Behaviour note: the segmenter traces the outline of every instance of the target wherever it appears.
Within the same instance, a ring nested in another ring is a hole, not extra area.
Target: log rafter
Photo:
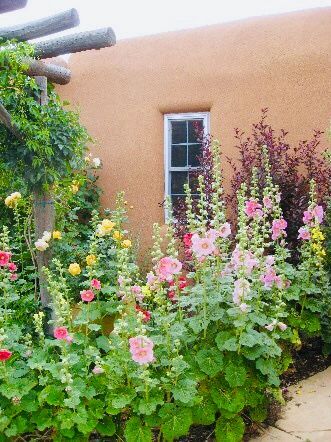
[[[0,28],[0,38],[7,40],[14,39],[20,41],[32,40],[38,38],[63,31],[78,26],[80,21],[78,13],[76,9],[72,8],[72,9],[59,13],[55,15],[33,21],[26,23],[4,28]]]
[[[25,7],[27,3],[27,0],[0,0],[0,14],[13,11],[19,9],[21,9]]]

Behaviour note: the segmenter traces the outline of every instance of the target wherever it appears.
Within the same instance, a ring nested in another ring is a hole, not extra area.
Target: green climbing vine
[[[72,170],[77,170],[82,167],[84,154],[87,144],[90,139],[84,127],[80,124],[78,114],[71,110],[66,109],[67,103],[62,101],[51,84],[48,85],[48,106],[41,106],[38,102],[40,91],[35,79],[26,74],[27,67],[24,62],[27,57],[33,57],[33,49],[28,43],[20,43],[6,42],[1,44],[0,59],[0,100],[12,117],[12,121],[22,135],[21,139],[12,134],[4,125],[0,125],[0,153],[2,169],[15,170],[16,177],[21,177],[26,184],[28,190],[35,190],[50,186],[59,180],[64,179],[72,174]]]

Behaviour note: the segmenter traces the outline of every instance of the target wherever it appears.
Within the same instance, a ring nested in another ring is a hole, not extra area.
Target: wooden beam
[[[73,8],[55,15],[40,19],[23,24],[16,25],[5,28],[0,28],[0,38],[7,40],[14,39],[20,41],[30,40],[56,33],[75,27],[79,25],[79,16],[76,9]]]
[[[23,8],[26,6],[27,2],[27,0],[0,0],[0,14],[12,11]]]
[[[51,82],[58,84],[64,85],[69,83],[71,78],[71,71],[64,67],[53,64],[45,63],[39,60],[27,59],[23,61],[29,66],[27,71],[28,75],[33,76],[42,76],[46,77]]]
[[[11,117],[9,113],[0,101],[0,121],[6,126],[9,131],[19,139],[22,140],[22,136],[17,128],[12,122],[12,121]]]
[[[55,57],[59,55],[72,53],[95,49],[99,49],[115,45],[116,41],[116,37],[112,28],[104,28],[99,30],[83,32],[69,35],[49,40],[36,43],[33,45],[35,49],[35,57],[48,58]]]

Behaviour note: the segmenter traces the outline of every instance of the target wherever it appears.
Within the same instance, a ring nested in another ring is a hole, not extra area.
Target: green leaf
[[[196,425],[211,425],[215,420],[215,414],[217,410],[217,408],[215,404],[206,398],[202,403],[193,407],[192,410],[193,424]]]
[[[124,434],[126,442],[152,442],[152,432],[150,428],[142,424],[141,420],[136,416],[132,416],[126,423],[126,428],[125,426]]]
[[[225,378],[231,387],[236,387],[244,385],[246,378],[246,372],[245,367],[236,365],[232,363],[228,364],[225,370]]]
[[[98,348],[103,350],[106,352],[108,352],[110,350],[110,346],[109,339],[105,336],[102,335],[96,338],[96,344]]]
[[[32,422],[35,422],[39,431],[43,431],[47,428],[52,427],[53,423],[53,419],[52,412],[50,409],[43,408],[43,409],[38,412],[39,413],[34,413],[32,417]]]
[[[222,417],[217,420],[216,424],[215,433],[217,442],[238,442],[242,441],[245,429],[245,425],[241,417],[239,416],[232,419],[228,420]]]
[[[97,431],[103,436],[112,436],[114,435],[116,431],[116,427],[111,417],[107,416],[100,422],[99,422],[96,428]]]
[[[268,411],[266,407],[263,406],[263,404],[261,404],[257,407],[249,410],[249,414],[252,420],[256,422],[262,422],[266,419],[268,415]]]
[[[27,419],[21,416],[17,416],[17,417],[13,419],[10,426],[5,432],[6,436],[11,437],[25,433],[28,428],[28,423]]]
[[[196,356],[196,359],[201,370],[209,376],[213,377],[221,371],[223,367],[223,356],[216,347],[215,349],[203,349],[198,352]]]
[[[276,363],[275,361],[271,359],[267,359],[259,358],[256,362],[256,368],[261,371],[261,373],[268,376],[268,380],[272,385],[279,386],[280,383],[279,376],[278,372],[276,368]]]
[[[232,351],[236,351],[238,346],[237,340],[236,338],[231,332],[227,331],[222,331],[221,333],[220,331],[216,337],[215,341],[219,350],[221,351],[225,350]]]
[[[187,408],[182,408],[178,407],[171,403],[166,403],[161,409],[159,413],[160,417],[162,418],[161,431],[166,442],[170,442],[179,437],[188,434],[190,427],[193,422],[191,409]]]
[[[61,387],[54,385],[48,385],[39,393],[38,397],[39,401],[41,404],[45,402],[46,402],[50,405],[59,405],[63,403],[64,398],[64,394]]]
[[[175,400],[182,401],[180,402],[186,403],[190,402],[195,396],[197,392],[196,391],[196,386],[197,382],[193,379],[187,378],[185,378],[178,381],[175,387],[172,388],[172,392]]]
[[[223,409],[228,411],[231,413],[238,413],[244,408],[245,404],[245,395],[243,390],[239,389],[224,391],[226,390],[213,386],[211,389],[211,396],[217,407],[221,410]]]

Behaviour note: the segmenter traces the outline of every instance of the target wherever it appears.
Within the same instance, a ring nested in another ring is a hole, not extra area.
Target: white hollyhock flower
[[[45,251],[49,246],[48,242],[46,242],[46,241],[42,239],[38,239],[35,243],[35,246],[38,251]]]

